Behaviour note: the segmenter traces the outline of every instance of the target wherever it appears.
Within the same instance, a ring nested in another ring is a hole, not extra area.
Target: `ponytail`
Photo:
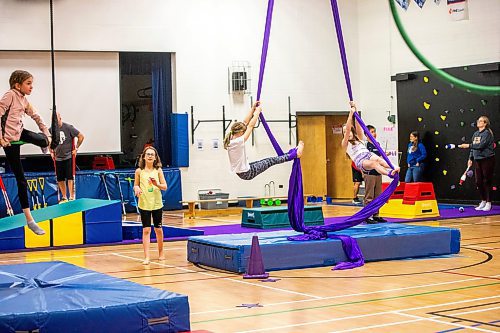
[[[226,149],[227,150],[230,144],[231,139],[233,135],[240,133],[245,132],[247,128],[247,126],[245,123],[241,122],[236,122],[231,126],[231,130],[225,135],[224,140],[224,149]]]
[[[224,146],[225,147],[223,148],[227,150],[230,143],[231,138],[232,134],[232,130],[230,130],[225,136],[223,142]]]

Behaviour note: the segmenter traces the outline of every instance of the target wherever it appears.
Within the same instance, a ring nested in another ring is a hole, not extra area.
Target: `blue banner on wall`
[[[103,181],[106,181],[110,199],[115,200],[122,200],[118,183],[120,184],[121,192],[128,212],[135,212],[135,202],[133,194],[133,182],[135,169],[122,169],[118,170],[87,170],[77,172],[75,181],[76,187],[76,197],[80,198],[109,199]],[[164,210],[175,210],[182,209],[182,205],[180,202],[182,198],[181,175],[180,170],[176,168],[165,168],[163,171],[168,186],[167,190],[162,192],[164,206]],[[43,195],[40,186],[37,185],[36,196],[29,195],[30,204],[39,202],[42,204],[44,199],[48,206],[58,204],[57,185],[54,173],[45,172],[41,173],[26,172],[25,175],[28,180],[38,180],[43,177],[44,185]],[[8,197],[16,215],[21,212],[21,208],[18,196],[16,180],[13,174],[1,174],[7,191]],[[6,206],[3,197],[0,201],[0,217],[6,216]]]

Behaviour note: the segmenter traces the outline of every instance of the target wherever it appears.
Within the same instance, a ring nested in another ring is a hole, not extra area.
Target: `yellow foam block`
[[[380,210],[380,216],[384,217],[399,218],[406,218],[410,219],[428,217],[436,217],[440,216],[436,200],[430,200],[416,201],[415,204],[402,204],[403,199],[394,199],[388,201]]]
[[[25,247],[30,248],[47,247],[51,246],[51,241],[50,237],[51,233],[51,229],[50,220],[42,221],[37,223],[43,230],[44,228],[45,234],[43,235],[37,235],[30,230],[27,226],[24,227],[25,231]]]
[[[76,245],[83,244],[83,218],[82,212],[79,212],[67,215],[53,219],[53,246]]]

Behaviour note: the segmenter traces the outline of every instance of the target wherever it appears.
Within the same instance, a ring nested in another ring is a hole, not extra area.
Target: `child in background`
[[[27,191],[27,182],[21,162],[20,153],[20,144],[10,145],[14,141],[20,141],[33,144],[42,148],[43,154],[47,153],[51,140],[51,136],[46,125],[41,117],[27,100],[26,96],[31,94],[33,87],[33,77],[29,72],[22,70],[16,70],[11,75],[9,80],[10,90],[6,92],[0,100],[1,131],[0,144],[4,148],[6,159],[16,178],[19,199],[21,207],[26,219],[28,228],[38,235],[42,235],[46,232],[36,224],[30,210]],[[35,133],[24,128],[22,119],[25,114],[29,116],[35,121],[39,128],[44,133]]]
[[[143,229],[142,239],[145,259],[142,264],[147,265],[150,263],[150,254],[149,254],[151,227],[151,218],[153,221],[158,246],[159,260],[164,260],[162,218],[162,212],[163,204],[161,191],[165,191],[167,186],[162,169],[162,165],[157,150],[153,147],[146,147],[140,157],[139,166],[135,172],[134,189],[135,194],[139,199],[138,205],[140,213]]]
[[[360,187],[363,181],[363,175],[361,171],[356,167],[353,161],[351,161],[351,166],[353,185],[353,198],[352,203],[358,205],[362,205],[361,201],[358,197]]]
[[[363,132],[361,127],[358,123],[354,124],[353,114],[356,110],[355,102],[350,102],[351,109],[346,123],[343,127],[343,138],[341,144],[358,169],[367,174],[370,170],[374,170],[383,175],[393,176],[397,172],[401,169],[398,167],[392,170],[385,160],[368,150],[361,140],[363,137]]]
[[[295,158],[301,158],[304,148],[304,144],[301,140],[297,147],[292,149],[287,153],[280,156],[270,157],[259,161],[253,162],[249,164],[246,154],[245,143],[249,138],[261,112],[260,102],[256,101],[253,106],[245,118],[243,122],[237,122],[232,125],[231,129],[224,139],[224,147],[228,152],[231,167],[231,171],[236,173],[241,179],[248,180],[252,179],[272,166],[278,164],[293,160]]]
[[[57,111],[57,117],[60,134],[60,141],[55,150],[51,150],[51,155],[55,162],[57,183],[62,196],[60,202],[61,203],[68,201],[67,192],[69,192],[69,200],[75,200],[75,190],[74,175],[73,173],[76,161],[76,154],[84,139],[84,135],[77,129],[73,125],[63,122],[60,113]],[[75,137],[77,139],[76,146],[74,141]]]

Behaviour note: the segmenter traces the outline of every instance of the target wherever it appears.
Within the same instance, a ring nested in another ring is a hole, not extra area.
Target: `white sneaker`
[[[475,208],[475,210],[480,211],[478,210],[483,210],[484,206],[485,208],[486,202],[487,201],[481,201],[481,202],[478,207]],[[491,203],[490,205],[490,210],[491,208]]]
[[[27,224],[28,228],[36,234],[39,235],[44,235],[45,233],[45,231],[37,225],[37,223],[33,221],[29,221],[31,222],[27,222]]]
[[[486,203],[482,209],[482,211],[490,211],[491,209],[491,202],[486,202]]]

